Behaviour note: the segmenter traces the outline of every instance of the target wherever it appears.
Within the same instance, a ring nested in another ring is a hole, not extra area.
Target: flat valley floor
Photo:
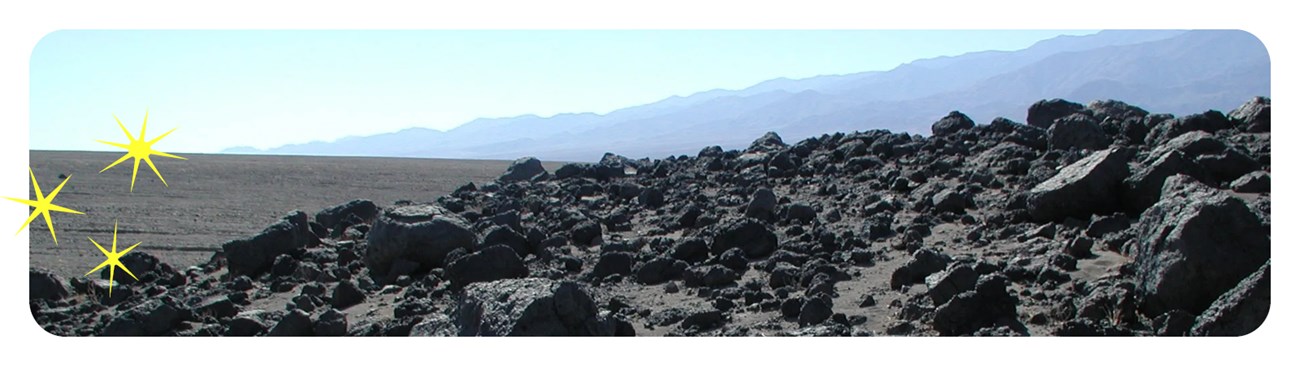
[[[112,241],[113,224],[117,222],[119,251],[141,241],[139,248],[168,262],[179,270],[205,262],[226,241],[255,235],[290,211],[299,209],[311,215],[325,208],[356,199],[368,199],[386,207],[399,199],[428,203],[466,183],[491,182],[511,165],[509,161],[393,158],[178,154],[189,160],[152,158],[167,183],[166,187],[143,161],[131,192],[132,159],[100,174],[101,170],[123,155],[117,152],[30,151],[30,164],[41,187],[47,194],[61,183],[60,174],[71,177],[52,203],[86,213],[82,215],[54,212],[51,217],[59,240],[56,246],[44,221],[38,216],[29,226],[30,243],[29,248],[30,264],[67,277],[82,276],[105,258],[87,238],[93,238],[107,248]],[[17,231],[20,222],[3,223],[5,232]],[[563,163],[544,163],[552,171]]]

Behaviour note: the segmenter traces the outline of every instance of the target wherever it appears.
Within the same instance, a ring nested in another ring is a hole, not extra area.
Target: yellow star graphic
[[[20,233],[39,215],[43,216],[46,224],[57,247],[57,238],[49,212],[53,211],[77,214],[84,214],[84,213],[56,205],[52,203],[53,200],[71,177],[69,176],[52,191],[46,197],[42,192],[31,168],[29,168],[29,172],[36,197],[36,201],[7,197],[3,197],[9,200],[25,204],[36,208],[22,226],[18,230],[15,234]]]
[[[107,258],[96,267],[85,274],[88,276],[106,266],[109,266],[110,272],[110,278],[109,297],[111,297],[112,288],[117,284],[114,280],[115,274],[115,268],[121,268],[134,279],[138,280],[135,275],[120,262],[120,258],[142,243],[138,242],[130,247],[121,252],[117,252],[117,222],[115,221],[113,234],[112,251],[106,250],[92,238],[87,237]]]
[[[119,119],[114,114],[114,118],[117,122],[119,126],[129,140],[129,144],[124,144],[98,140],[97,142],[125,149],[128,151],[125,155],[102,170],[101,173],[123,162],[129,158],[135,158],[130,191],[133,192],[134,185],[141,160],[145,161],[163,183],[167,187],[167,183],[159,172],[150,158],[151,154],[175,159],[188,160],[182,157],[155,150],[152,147],[152,145],[173,132],[175,128],[151,140],[145,141],[145,134],[147,126],[148,111],[146,111],[140,134],[138,139],[132,136]]]

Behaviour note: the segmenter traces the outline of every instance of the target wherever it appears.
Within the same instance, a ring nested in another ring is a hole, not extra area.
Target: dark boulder
[[[923,281],[928,276],[936,272],[944,270],[952,260],[950,256],[938,252],[932,249],[926,248],[915,251],[911,259],[892,273],[890,283],[891,288],[896,289]]]
[[[751,218],[742,219],[729,221],[723,224],[714,237],[710,252],[715,255],[719,255],[729,249],[734,248],[741,248],[749,258],[756,259],[768,256],[777,248],[777,236],[766,225],[759,221]]]
[[[768,132],[752,142],[745,152],[774,152],[787,146],[776,132]]]
[[[1122,150],[1112,149],[1095,152],[1084,158],[1063,168],[1054,176],[1032,188],[1026,197],[1026,203],[1030,215],[1035,221],[1042,222],[1056,221],[1068,217],[1073,217],[1086,220],[1093,214],[1106,214],[1117,211],[1121,203],[1119,197],[1124,179],[1128,176],[1128,153]]]
[[[1202,113],[1189,115],[1164,121],[1154,126],[1148,135],[1146,141],[1148,145],[1155,145],[1193,131],[1202,131],[1211,133],[1231,127],[1231,122],[1219,111],[1212,110]]]
[[[1266,97],[1255,97],[1229,113],[1228,118],[1234,122],[1242,126],[1246,132],[1259,133],[1271,132],[1271,99]]]
[[[954,296],[960,293],[974,289],[979,276],[972,266],[968,265],[955,265],[941,272],[929,275],[925,280],[929,289],[927,294],[936,306],[942,305],[946,303]]]
[[[529,271],[517,254],[507,246],[501,245],[496,245],[456,259],[451,261],[446,271],[446,275],[454,288],[462,288],[470,284],[478,282],[488,282],[503,279],[528,277]]]
[[[232,275],[256,275],[269,270],[276,257],[308,246],[319,240],[310,230],[306,214],[300,211],[293,211],[279,221],[251,238],[239,239],[222,244],[222,251],[227,261],[227,267]]]
[[[1136,215],[1154,204],[1158,201],[1166,179],[1175,175],[1184,175],[1200,179],[1208,180],[1208,173],[1200,166],[1187,157],[1183,151],[1171,150],[1145,164],[1139,168],[1129,177],[1125,179],[1123,193],[1125,210],[1129,213]]]
[[[974,207],[973,197],[968,192],[952,188],[942,190],[931,198],[932,206],[936,212],[964,213],[968,207]]]
[[[771,189],[767,188],[760,188],[754,192],[751,199],[746,207],[745,216],[751,218],[767,222],[773,221],[776,217],[776,213],[777,199]]]
[[[703,239],[695,238],[687,238],[676,243],[669,251],[669,257],[693,264],[697,264],[708,259],[710,255],[708,245]]]
[[[67,285],[51,272],[46,270],[34,267],[29,267],[29,300],[36,300],[40,299],[47,300],[61,300],[69,295],[69,289]]]
[[[1096,150],[1105,148],[1110,145],[1111,139],[1103,130],[1096,120],[1088,114],[1073,114],[1056,120],[1048,129],[1049,143],[1051,148],[1060,150],[1079,149]]]
[[[371,201],[362,199],[358,199],[339,205],[322,210],[315,215],[315,221],[325,227],[334,231],[337,235],[347,229],[347,227],[341,227],[338,225],[352,214],[364,222],[368,222],[374,219],[379,213],[379,208]]]
[[[562,282],[539,278],[507,279],[473,284],[466,288],[457,304],[454,319],[457,334],[464,336],[612,336],[615,332],[615,323],[598,315],[598,307],[583,287],[575,282]]]
[[[636,269],[635,273],[637,282],[649,285],[653,285],[677,279],[681,277],[688,265],[686,262],[676,259],[665,257],[659,257],[646,262]]]
[[[1270,231],[1244,200],[1204,185],[1189,177],[1180,175],[1167,179],[1160,201],[1144,212],[1136,228],[1138,234],[1133,253],[1139,292],[1146,298],[1145,312],[1153,316],[1175,308],[1194,313],[1200,313],[1220,296],[1263,265],[1270,257]]]
[[[421,264],[421,270],[428,270],[441,265],[447,254],[456,249],[473,250],[478,240],[477,235],[469,229],[469,225],[459,216],[436,205],[410,205],[387,209],[375,222],[367,235],[368,243],[363,260],[373,275],[385,275],[395,260],[402,259]]]
[[[300,309],[294,309],[285,314],[275,325],[271,327],[267,334],[269,336],[308,336],[313,335],[313,323],[311,319],[310,314]]]
[[[365,301],[366,297],[365,293],[361,290],[356,282],[352,280],[346,280],[338,282],[332,293],[331,304],[335,309],[345,309],[354,305],[359,304]]]
[[[587,176],[590,176],[593,169],[589,163],[568,163],[563,165],[555,171],[555,177],[559,179],[563,179]]]
[[[1017,298],[1007,292],[1008,280],[1000,275],[986,275],[980,277],[974,289],[957,295],[934,311],[933,327],[941,335],[970,335],[983,328],[997,326],[1018,326],[1022,328],[1017,319]]]
[[[687,269],[683,276],[684,284],[689,287],[719,287],[725,285],[730,284],[739,279],[739,275],[734,271],[724,266],[723,265],[709,265],[692,267]]]
[[[313,334],[317,336],[343,336],[347,335],[348,327],[347,315],[335,309],[329,309],[318,316],[313,325]]]
[[[801,203],[793,203],[786,210],[786,217],[789,221],[805,224],[809,224],[815,221],[817,213],[813,207],[807,204]]]
[[[602,253],[593,268],[591,274],[592,278],[603,278],[614,274],[626,276],[631,274],[634,261],[634,257],[631,253],[622,251],[614,251]]]
[[[545,169],[537,158],[533,157],[524,157],[516,160],[508,167],[505,173],[498,178],[499,181],[504,183],[522,181],[529,181],[539,176],[543,176],[547,174]]]
[[[941,136],[953,134],[968,129],[974,128],[975,124],[969,117],[958,111],[951,111],[949,114],[932,124],[931,128],[933,136]]]
[[[496,245],[504,245],[515,251],[518,256],[522,258],[531,253],[529,242],[526,237],[508,226],[493,226],[484,236],[479,246],[484,248]]]
[[[820,324],[831,318],[833,313],[832,306],[825,297],[816,296],[805,299],[799,311],[798,322],[800,326],[807,326]]]
[[[1251,333],[1263,323],[1268,314],[1271,302],[1270,285],[1270,277],[1271,259],[1259,269],[1243,280],[1235,287],[1222,295],[1194,320],[1189,333],[1198,336],[1239,336]]]
[[[1041,100],[1035,103],[1029,108],[1026,120],[1028,125],[1045,129],[1050,128],[1053,122],[1057,119],[1085,111],[1084,106],[1080,104],[1061,99],[1053,99],[1049,100]]]
[[[1241,193],[1267,193],[1271,192],[1271,179],[1270,174],[1266,171],[1256,171],[1242,176],[1231,183],[1230,186],[1233,191]]]
[[[602,228],[599,223],[591,220],[585,220],[573,226],[570,231],[570,237],[575,245],[584,246],[589,246],[594,244],[594,240],[602,237]]]
[[[119,314],[110,321],[101,332],[100,336],[159,336],[168,334],[184,320],[184,315],[171,297],[148,300]]]

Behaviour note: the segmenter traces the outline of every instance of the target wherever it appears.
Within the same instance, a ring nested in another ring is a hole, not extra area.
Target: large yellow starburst
[[[155,150],[151,146],[173,132],[175,128],[151,140],[145,140],[145,134],[147,126],[148,111],[146,111],[140,134],[138,139],[133,136],[125,127],[119,119],[114,114],[114,118],[121,129],[129,140],[129,144],[124,144],[99,140],[97,142],[117,147],[126,149],[128,153],[102,170],[101,173],[123,162],[129,158],[134,158],[134,166],[130,188],[132,193],[140,164],[141,159],[145,161],[163,183],[167,187],[167,183],[151,160],[150,155],[156,155],[175,159],[188,160],[182,157]]]
[[[30,200],[7,197],[3,197],[9,200],[25,204],[35,208],[30,216],[14,235],[21,233],[38,215],[43,216],[45,222],[57,247],[58,241],[49,211],[53,211],[76,214],[84,214],[84,213],[53,204],[52,202],[70,178],[70,176],[66,177],[58,186],[47,195],[43,194],[33,170],[29,167],[29,173],[31,177],[33,188],[35,192],[36,200]]]
[[[134,279],[139,280],[128,268],[121,263],[120,258],[142,243],[138,242],[130,247],[121,252],[117,252],[117,229],[118,225],[115,220],[112,243],[112,250],[110,251],[104,248],[92,238],[86,237],[108,258],[102,262],[98,266],[86,273],[87,276],[107,266],[109,267],[110,277],[109,297],[111,297],[112,288],[116,285],[115,279],[115,268],[121,268]]]

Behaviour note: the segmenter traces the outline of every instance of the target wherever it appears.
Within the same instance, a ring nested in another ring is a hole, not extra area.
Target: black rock
[[[786,218],[793,222],[805,224],[809,224],[815,221],[816,217],[816,212],[813,207],[803,203],[796,203],[789,206],[786,211]]]
[[[650,187],[642,190],[637,198],[640,205],[650,208],[657,208],[664,205],[665,201],[664,193],[659,189]]]
[[[715,257],[715,263],[722,265],[737,272],[743,272],[747,269],[749,262],[746,258],[744,251],[739,248],[732,248]]]
[[[528,181],[540,176],[547,174],[540,161],[534,157],[524,157],[516,160],[508,167],[505,173],[498,178],[498,181],[505,183],[520,181]]]
[[[331,304],[336,309],[345,309],[354,305],[364,302],[366,297],[365,293],[361,290],[355,281],[350,280],[340,281],[333,290]]]
[[[329,309],[318,316],[313,326],[313,334],[317,336],[343,336],[347,335],[348,329],[347,315],[335,309]]]
[[[1182,151],[1175,150],[1167,152],[1153,160],[1149,159],[1142,167],[1133,172],[1132,176],[1125,179],[1124,186],[1124,206],[1128,213],[1136,215],[1159,201],[1161,193],[1165,180],[1174,175],[1187,175],[1195,178],[1207,180],[1209,175],[1202,167],[1191,160]]]
[[[1000,275],[986,275],[979,278],[974,290],[961,293],[934,311],[933,328],[942,335],[968,335],[986,327],[1002,325],[1012,326],[1019,325],[1017,318],[1017,299],[1007,292],[1007,279]]]
[[[584,246],[589,246],[594,244],[594,240],[602,237],[602,229],[599,223],[589,220],[585,220],[573,226],[573,227],[570,231],[570,237],[575,245]]]
[[[310,230],[306,214],[300,211],[293,211],[279,221],[254,237],[234,240],[223,244],[222,251],[227,261],[227,267],[232,275],[256,275],[268,270],[277,256],[307,247],[317,239]]]
[[[602,253],[592,270],[591,276],[594,278],[603,278],[615,274],[626,276],[631,274],[634,261],[634,257],[630,252],[615,251]]]
[[[717,287],[733,283],[740,276],[734,271],[721,265],[707,265],[692,267],[687,269],[683,276],[684,284],[689,287]]]
[[[1103,149],[1110,145],[1111,139],[1092,116],[1084,114],[1073,114],[1055,120],[1048,129],[1049,144],[1052,149],[1068,150],[1073,149],[1081,149],[1094,150]]]
[[[725,222],[718,231],[710,248],[710,252],[715,255],[719,255],[731,248],[741,248],[749,258],[756,259],[768,256],[776,249],[777,237],[766,225],[760,221],[750,218]]]
[[[1242,281],[1236,286],[1222,295],[1194,320],[1189,333],[1198,336],[1239,336],[1251,333],[1263,323],[1269,312],[1271,302],[1270,277],[1271,259],[1260,268]]]
[[[897,289],[922,281],[928,276],[936,272],[943,271],[952,260],[948,255],[940,253],[932,249],[926,248],[915,251],[911,259],[902,266],[895,270],[891,276],[890,288]]]
[[[1179,175],[1167,180],[1160,201],[1144,212],[1137,226],[1138,237],[1134,244],[1134,265],[1136,266],[1139,292],[1146,297],[1145,311],[1152,316],[1174,309],[1180,309],[1193,313],[1200,313],[1220,296],[1263,265],[1270,257],[1270,232],[1245,201],[1202,184],[1189,177]]]
[[[1233,191],[1241,193],[1267,193],[1271,192],[1271,177],[1269,173],[1265,171],[1256,171],[1242,176],[1231,183],[1230,186]]]
[[[526,237],[508,226],[499,226],[492,227],[482,239],[480,246],[484,248],[496,245],[504,245],[515,251],[521,259],[531,253],[529,243]]]
[[[765,188],[761,188],[754,192],[754,193],[745,210],[745,216],[751,218],[767,222],[773,221],[776,217],[776,212],[777,200],[771,189]]]
[[[336,236],[346,229],[350,225],[343,227],[339,227],[340,223],[351,215],[355,215],[356,217],[364,222],[368,222],[374,219],[379,213],[379,208],[372,201],[361,199],[355,200],[336,206],[324,209],[315,215],[315,221],[325,227],[334,230]]]
[[[929,289],[927,294],[936,306],[942,305],[946,303],[954,296],[960,293],[973,290],[979,277],[973,267],[968,265],[955,265],[942,272],[932,274],[926,277],[926,282]]]
[[[933,124],[931,128],[933,136],[941,136],[953,134],[963,130],[967,130],[972,128],[976,125],[970,118],[958,111],[953,111]]]
[[[969,193],[952,188],[941,191],[932,198],[932,206],[936,212],[941,212],[964,213],[966,209],[974,204],[973,199]]]
[[[1211,133],[1231,127],[1231,122],[1219,111],[1212,110],[1202,113],[1189,115],[1164,121],[1154,126],[1148,135],[1146,141],[1148,145],[1154,145],[1174,138],[1186,133],[1194,131],[1202,131]]]
[[[135,306],[119,314],[110,321],[101,332],[100,336],[155,336],[166,335],[180,324],[184,318],[181,312],[175,305],[171,298],[163,298],[150,300]]]
[[[1053,122],[1057,119],[1085,111],[1084,105],[1060,99],[1052,99],[1050,100],[1041,100],[1035,103],[1029,108],[1026,122],[1028,125],[1045,129],[1050,128]]]
[[[688,330],[694,330],[698,331],[711,329],[720,326],[724,320],[722,312],[715,309],[713,310],[702,310],[692,313],[681,320],[680,328]]]
[[[615,335],[616,324],[608,319],[601,318],[597,313],[598,307],[583,287],[575,282],[562,282],[539,278],[506,279],[469,285],[457,304],[454,319],[457,334],[464,336],[607,336]]]
[[[658,257],[642,264],[636,271],[636,281],[643,284],[653,285],[677,279],[681,277],[688,265],[686,262],[672,258],[662,257]]]
[[[294,309],[285,314],[267,333],[268,336],[309,336],[313,334],[313,323],[308,313],[302,310]]]
[[[1031,189],[1026,196],[1026,203],[1030,215],[1035,221],[1042,222],[1055,221],[1070,217],[1088,220],[1092,214],[1108,214],[1119,209],[1122,183],[1128,175],[1128,154],[1119,150],[1106,150],[1092,153],[1087,157],[1063,168],[1054,176]]]
[[[469,224],[461,217],[436,205],[407,205],[387,209],[378,218],[368,233],[365,254],[363,258],[372,275],[382,276],[387,274],[392,263],[399,258],[421,264],[421,270],[428,270],[442,265],[448,253],[456,249],[473,250],[478,241],[477,235],[469,229]]]
[[[807,298],[803,303],[799,311],[798,322],[800,326],[804,326],[820,324],[831,318],[833,311],[829,302],[822,296]]]
[[[30,267],[29,272],[29,300],[35,300],[39,299],[48,300],[61,300],[69,295],[69,287],[50,271],[34,267]]]
[[[248,315],[241,315],[230,320],[226,325],[226,331],[222,334],[225,336],[254,336],[266,331],[268,327],[262,320],[254,316]]]
[[[1246,132],[1258,133],[1271,131],[1271,102],[1270,98],[1264,97],[1255,97],[1229,113],[1228,118],[1234,122],[1242,126]]]
[[[709,246],[704,240],[697,238],[690,238],[677,242],[669,252],[669,257],[693,264],[697,264],[706,260],[709,258]]]
[[[474,282],[488,282],[503,279],[528,277],[529,271],[523,262],[513,250],[503,245],[496,245],[465,256],[452,261],[447,269],[446,274],[453,288],[461,288]]]

